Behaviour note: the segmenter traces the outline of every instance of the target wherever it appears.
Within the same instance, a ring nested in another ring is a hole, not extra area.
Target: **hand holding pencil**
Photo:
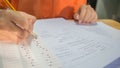
[[[8,0],[3,0],[3,1],[9,9],[12,9],[10,10],[16,11],[16,10]],[[29,31],[29,30],[25,30],[31,33],[31,36],[32,34],[35,38],[36,36],[36,34],[32,32]],[[15,24],[22,29],[24,29],[22,26],[16,23]]]
[[[33,25],[36,20],[37,19],[33,16],[26,13],[14,10],[15,11],[11,10],[1,10],[0,13],[0,28],[1,26],[0,31],[0,41],[6,42],[17,43],[18,43],[25,39],[30,35],[32,34],[29,32],[32,32]]]

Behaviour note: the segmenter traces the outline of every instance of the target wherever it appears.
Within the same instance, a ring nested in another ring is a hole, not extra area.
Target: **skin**
[[[35,23],[36,19],[35,17],[24,12],[19,11],[5,10],[0,10],[0,41],[4,42],[15,43],[19,43],[28,38],[30,34],[31,30],[32,32],[34,21]],[[75,23],[80,24],[84,24],[86,25],[91,24],[95,24],[97,20],[97,15],[96,13],[90,5],[83,5],[79,10],[78,12],[74,14],[74,18],[77,22]]]
[[[28,31],[32,31],[33,25],[36,19],[35,17],[26,13],[18,11],[15,11],[15,12],[11,10],[1,10],[0,13],[0,41],[5,42],[14,43],[18,43],[22,41],[22,40],[27,38],[30,34]]]
[[[91,24],[95,24],[98,18],[97,19],[97,14],[93,8],[89,5],[83,5],[79,10],[78,12],[74,14],[74,19],[78,21],[77,23],[80,24],[85,24],[86,25]]]

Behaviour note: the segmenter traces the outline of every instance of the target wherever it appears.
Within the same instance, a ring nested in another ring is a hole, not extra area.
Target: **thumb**
[[[30,30],[33,26],[34,22],[36,21],[36,17],[33,16],[24,12],[17,11],[15,12],[12,11],[11,14],[11,19],[15,24],[23,29],[28,30]]]
[[[20,25],[25,27],[26,30],[30,30],[33,26],[34,22],[35,24],[36,18],[36,17],[31,15],[24,12],[20,12],[19,10],[19,12],[22,18],[23,16],[24,19],[22,20],[24,20],[22,25],[19,21],[19,23]]]
[[[26,26],[27,24],[26,19],[23,17],[25,16],[23,16],[17,11],[7,10],[8,18],[9,18],[11,22],[24,29],[24,28],[28,28]]]
[[[77,13],[74,14],[74,19],[77,20],[79,20],[79,14]]]

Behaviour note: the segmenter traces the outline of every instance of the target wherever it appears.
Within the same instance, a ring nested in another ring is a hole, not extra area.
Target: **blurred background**
[[[88,2],[96,11],[98,15],[98,18],[101,19],[113,19],[119,22],[120,22],[120,0],[88,0]]]

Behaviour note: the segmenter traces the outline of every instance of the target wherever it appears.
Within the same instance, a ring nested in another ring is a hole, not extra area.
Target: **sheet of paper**
[[[0,43],[0,68],[14,68],[12,67],[17,68],[23,68],[23,66],[20,55],[19,51],[16,45],[12,44],[13,45],[8,44]]]
[[[110,37],[114,39],[116,39],[120,41],[120,30],[117,30],[117,29],[113,28],[101,22],[98,22],[97,25],[90,25],[90,26],[88,25],[87,27],[86,25],[79,26],[79,28],[83,29],[100,35],[107,36],[107,37]],[[70,21],[68,21],[69,23]],[[74,22],[72,22],[74,24]],[[89,26],[89,27],[88,27]]]
[[[31,50],[30,46],[24,45],[20,45],[5,43],[0,43],[0,68],[41,68],[41,66],[39,63],[38,65],[37,58],[36,59],[32,51]]]
[[[32,36],[29,36],[28,40],[30,43],[25,42],[20,44],[13,44],[2,42],[0,42],[0,68],[15,68],[13,67],[18,68],[62,68],[62,66],[58,60],[57,59],[55,55],[43,44],[41,43],[43,43],[40,37],[37,40],[36,38],[32,39]]]
[[[115,36],[114,32],[119,33],[120,33],[120,31],[109,27],[101,23],[96,25],[87,26],[83,26],[77,25],[74,23],[70,23],[70,22],[65,20],[61,18],[59,18],[57,19],[39,20],[35,23],[35,25],[34,32],[38,34],[38,35],[42,37],[42,39],[47,46],[55,53],[61,62],[64,66],[64,68],[98,68],[102,68],[109,64],[111,62],[120,57],[120,43],[119,43],[120,41],[120,36],[118,36],[119,38],[113,37]],[[108,32],[109,35],[113,36],[112,38],[106,34],[106,30]],[[113,33],[111,34],[110,35],[109,33]],[[93,29],[96,28],[98,29]]]
[[[62,66],[58,59],[59,58],[56,58],[55,54],[46,46],[44,44],[41,38],[39,36],[37,39],[33,39],[32,43],[31,44],[31,49],[34,54],[35,57],[37,62],[38,62],[37,66],[41,66],[37,68],[62,68]]]

